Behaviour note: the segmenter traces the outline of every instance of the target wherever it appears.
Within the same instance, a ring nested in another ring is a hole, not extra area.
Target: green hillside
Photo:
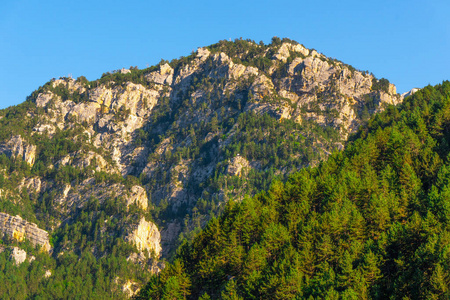
[[[361,71],[288,39],[273,38],[270,44],[238,39],[199,48],[190,55],[141,70],[135,67],[107,72],[98,80],[88,81],[85,77],[52,79],[32,93],[23,104],[0,110],[0,281],[0,299],[126,298],[135,295],[151,277],[173,261],[177,248],[184,243],[190,243],[212,218],[230,215],[231,203],[246,203],[260,191],[267,191],[275,179],[286,183],[288,176],[306,167],[317,166],[332,153],[342,149],[349,136],[373,115],[403,101],[393,84],[366,71]],[[193,298],[202,292],[192,290]]]
[[[286,183],[274,181],[270,189],[251,198],[247,197],[241,202],[229,201],[222,216],[211,220],[191,243],[186,243],[178,249],[177,259],[157,276],[153,276],[139,295],[139,299],[250,299],[448,299],[450,295],[450,163],[449,159],[450,123],[450,82],[433,87],[428,86],[407,99],[398,107],[391,106],[384,112],[376,115],[356,134],[343,152],[336,152],[316,168],[304,169],[290,176]]]

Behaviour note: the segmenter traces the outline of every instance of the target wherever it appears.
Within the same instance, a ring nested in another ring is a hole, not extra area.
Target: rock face
[[[10,257],[11,260],[14,260],[16,265],[18,265],[22,263],[26,260],[27,256],[27,252],[17,247],[13,247]]]
[[[161,242],[160,232],[154,223],[146,221],[143,217],[139,222],[137,226],[136,226],[130,230],[131,232],[127,235],[126,240],[131,243],[135,244],[139,251],[143,252],[148,251],[150,254],[153,253],[158,257],[159,257],[161,250],[160,242]]]
[[[148,80],[157,84],[164,85],[171,85],[173,81],[173,77],[174,71],[170,66],[170,65],[166,63],[166,64],[160,66],[160,68],[158,72],[153,72],[149,74],[146,76],[147,80]]]
[[[38,107],[42,107],[53,114],[53,118],[43,120],[34,128],[35,132],[41,133],[45,131],[52,133],[57,129],[66,129],[74,126],[73,122],[84,122],[90,126],[84,134],[89,138],[95,135],[95,139],[91,140],[96,147],[100,147],[109,151],[120,172],[126,174],[133,171],[130,162],[134,155],[139,155],[134,152],[135,148],[132,143],[132,135],[137,129],[142,128],[159,98],[165,96],[161,86],[156,85],[155,88],[147,88],[139,84],[129,82],[122,86],[115,86],[101,85],[88,91],[88,102],[75,103],[70,100],[64,101],[58,96],[49,91],[37,95],[36,103]],[[76,94],[84,89],[72,78],[53,82],[53,86],[65,86],[69,93]]]
[[[227,168],[228,175],[229,174],[235,176],[240,176],[242,175],[242,171],[245,171],[249,166],[249,162],[244,158],[239,155],[230,160],[230,162]]]
[[[50,251],[51,247],[49,241],[48,232],[39,228],[38,228],[36,224],[25,221],[21,217],[17,216],[13,217],[5,213],[0,213],[0,232],[7,235],[12,238],[20,242],[27,238],[33,245],[40,245],[42,250],[46,251]]]
[[[8,142],[0,146],[0,153],[4,153],[7,157],[19,157],[28,163],[28,164],[33,165],[36,157],[36,146],[28,143],[19,135],[12,137]]]
[[[401,94],[402,99],[403,99],[414,94],[415,93],[421,89],[418,88],[414,88],[409,91]]]
[[[398,104],[402,98],[396,94],[395,87],[389,83],[382,89],[374,89],[378,81],[373,76],[356,70],[336,60],[330,59],[299,44],[286,42],[278,46],[271,60],[272,66],[265,72],[255,67],[234,62],[234,58],[223,52],[213,53],[206,48],[199,48],[194,59],[175,70],[167,63],[160,65],[158,70],[144,75],[148,85],[127,82],[121,85],[101,84],[91,89],[70,78],[52,81],[52,87],[65,87],[69,94],[84,93],[88,101],[76,103],[70,100],[65,101],[50,89],[37,95],[36,104],[52,113],[55,117],[41,122],[33,129],[37,132],[54,132],[57,128],[62,129],[73,126],[71,120],[88,124],[86,134],[95,146],[106,150],[111,155],[117,169],[122,175],[133,174],[145,168],[147,158],[150,153],[147,147],[136,147],[133,140],[140,129],[144,128],[152,114],[153,108],[165,98],[175,106],[194,82],[195,78],[204,76],[219,80],[225,80],[225,86],[218,96],[222,97],[231,93],[239,94],[240,81],[248,81],[248,100],[243,108],[245,112],[255,112],[262,115],[267,113],[279,119],[291,119],[299,123],[309,120],[325,126],[331,126],[340,130],[342,136],[346,138],[348,134],[355,131],[361,123],[360,116],[368,106],[368,114],[382,110],[385,104]],[[208,111],[207,113],[181,114],[177,122],[178,126],[188,126],[203,119],[207,121],[211,119],[214,111]],[[13,152],[22,154],[31,164],[34,160],[34,147],[15,147]],[[205,91],[197,90],[189,95],[193,103],[205,101]],[[132,71],[123,69],[118,73],[125,74]],[[10,141],[15,145],[22,145],[17,141]],[[278,101],[267,100],[274,98]]]
[[[127,197],[126,202],[127,200],[127,206],[132,205],[130,204],[135,204],[139,207],[144,210],[147,210],[148,206],[148,199],[147,194],[144,188],[136,185],[131,188],[131,195]]]
[[[378,88],[376,79],[365,72],[358,71],[344,64],[313,51],[309,53],[296,51],[305,57],[295,57],[291,63],[287,63],[281,77],[274,80],[274,84],[279,94],[298,104],[297,109],[283,114],[283,118],[292,118],[296,120],[308,119],[327,126],[332,126],[341,130],[341,134],[346,137],[348,133],[354,132],[360,124],[359,115],[366,105],[370,114],[382,110],[385,104],[397,104],[401,102],[401,98],[396,92],[395,86],[383,81],[383,86]],[[329,118],[329,111],[333,111],[334,118]]]
[[[140,289],[138,284],[129,280],[127,280],[127,282],[122,286],[122,290],[127,296],[131,298],[132,297],[139,292]]]

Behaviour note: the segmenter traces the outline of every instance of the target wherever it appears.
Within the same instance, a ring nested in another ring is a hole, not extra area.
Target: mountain
[[[224,41],[199,49],[187,57],[161,62],[156,66],[142,70],[133,67],[106,73],[98,80],[90,81],[83,77],[53,79],[31,94],[23,104],[0,111],[0,211],[7,221],[0,229],[4,234],[0,265],[3,270],[2,281],[9,283],[0,288],[0,294],[15,298],[36,297],[63,298],[83,291],[82,297],[123,297],[134,294],[148,279],[150,274],[160,272],[167,260],[172,260],[179,244],[191,241],[211,219],[225,211],[227,202],[242,201],[262,190],[267,190],[274,179],[285,180],[289,175],[303,168],[316,166],[333,152],[342,150],[350,134],[368,121],[370,116],[402,101],[394,86],[385,79],[380,79],[287,39],[274,38],[269,46],[246,40]],[[14,247],[24,248],[28,258],[16,268],[9,258]]]
[[[412,95],[418,91],[419,90],[421,89],[418,88],[414,88],[409,91],[401,94],[401,97],[404,98],[405,98]]]
[[[174,262],[166,267],[161,273],[152,277],[136,299],[448,299],[450,279],[449,259],[450,235],[450,155],[450,82],[446,81],[442,85],[425,87],[408,98],[398,107],[393,106],[371,118],[366,126],[362,127],[343,152],[336,152],[316,168],[306,168],[290,176],[286,182],[274,181],[268,191],[242,201],[229,201],[222,216],[215,218],[189,243],[185,243],[180,248]]]

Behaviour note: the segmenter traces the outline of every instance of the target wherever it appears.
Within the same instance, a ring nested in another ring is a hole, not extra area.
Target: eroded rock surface
[[[27,256],[27,255],[26,251],[17,247],[13,247],[10,257],[11,260],[14,260],[16,265],[18,265],[22,263],[26,260]]]
[[[27,239],[34,245],[40,245],[44,251],[49,251],[51,248],[49,241],[48,232],[37,227],[37,225],[33,223],[28,222],[24,220],[19,216],[12,216],[5,213],[0,213],[0,232],[1,232],[16,240],[20,242]]]
[[[25,161],[30,165],[34,164],[36,157],[36,146],[31,144],[26,141],[19,135],[12,137],[9,141],[2,145],[0,145],[0,153],[4,153],[7,157],[19,157]]]
[[[161,252],[161,246],[160,244],[161,240],[160,233],[158,229],[154,223],[147,221],[142,217],[138,224],[132,228],[126,238],[127,241],[135,244],[139,251],[143,252],[148,251],[149,254],[154,253],[158,257]]]

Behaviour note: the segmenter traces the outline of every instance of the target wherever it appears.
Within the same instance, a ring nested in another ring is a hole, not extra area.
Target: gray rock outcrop
[[[414,94],[415,93],[421,89],[418,88],[414,88],[409,91],[401,94],[401,96],[403,99]]]
[[[237,176],[241,176],[243,172],[247,171],[247,169],[249,166],[249,162],[243,157],[239,155],[230,160],[229,165],[228,163],[227,171],[229,175]]]
[[[154,223],[146,221],[144,218],[141,218],[138,224],[131,229],[125,240],[136,245],[136,246],[140,252],[145,252],[154,253],[158,258],[162,250],[160,245],[161,239],[160,232]]]
[[[16,265],[18,265],[22,263],[26,260],[27,256],[27,255],[26,251],[17,247],[13,247],[10,257],[11,260],[14,260]]]
[[[51,247],[49,241],[49,237],[48,232],[42,229],[38,228],[36,224],[28,222],[24,220],[19,216],[12,216],[8,214],[4,213],[0,213],[0,232],[7,235],[12,238],[20,242],[27,239],[34,245],[40,245],[42,250],[46,251],[50,251]]]
[[[131,188],[131,192],[129,196],[126,198],[127,206],[132,205],[130,204],[135,204],[139,207],[145,211],[148,207],[148,199],[146,191],[143,187],[136,185]]]
[[[0,146],[0,153],[4,153],[7,157],[20,157],[30,165],[33,165],[36,158],[36,146],[31,144],[26,141],[19,135],[13,137],[4,144]]]

